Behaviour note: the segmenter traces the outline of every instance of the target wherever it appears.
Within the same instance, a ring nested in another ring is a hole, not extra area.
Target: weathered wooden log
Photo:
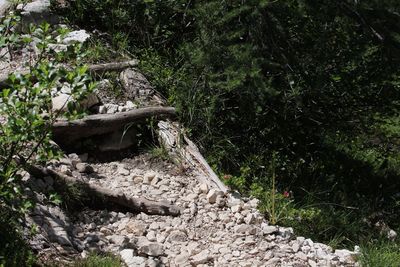
[[[200,181],[207,184],[210,186],[218,189],[225,193],[229,191],[227,186],[223,184],[204,158],[199,151],[196,145],[187,137],[179,130],[179,125],[175,125],[168,121],[160,121],[158,124],[158,135],[161,143],[171,152],[179,159],[176,160],[180,161],[184,160],[186,162],[191,166],[193,166],[195,170],[199,172],[198,178],[202,180]]]
[[[160,121],[158,124],[158,135],[161,143],[166,146],[171,155],[177,160],[179,165],[184,163],[178,161],[184,161],[188,164],[194,167],[195,170],[199,173],[198,177],[202,182],[206,183],[211,187],[215,187],[225,193],[228,193],[228,188],[223,184],[204,158],[199,151],[196,145],[180,131],[181,126],[179,124],[175,125],[168,121]],[[126,92],[135,92],[136,80],[138,80],[138,76],[131,70],[128,69],[121,74],[122,84]],[[152,100],[165,105],[165,101],[156,93],[151,94]],[[148,81],[140,78],[140,82],[146,85]]]
[[[186,149],[187,153],[192,156],[188,158],[190,159],[192,164],[197,164],[201,169],[217,187],[217,188],[225,193],[229,192],[228,191],[228,187],[223,184],[219,178],[204,158],[200,152],[197,146],[185,135],[184,134],[184,139],[187,144]]]
[[[180,208],[174,205],[159,201],[153,201],[143,198],[133,198],[127,197],[124,193],[84,182],[76,179],[76,178],[69,176],[48,168],[30,165],[27,167],[27,171],[36,177],[40,177],[51,176],[58,184],[76,186],[79,190],[83,191],[88,198],[92,200],[91,203],[105,204],[112,208],[113,205],[123,209],[134,213],[143,212],[150,215],[161,215],[176,216],[180,215]]]
[[[82,119],[70,121],[64,120],[60,120],[55,122],[52,127],[53,137],[57,143],[66,144],[70,144],[79,139],[96,135],[112,132],[130,123],[135,122],[149,118],[162,119],[175,116],[176,114],[175,109],[171,107],[147,107],[114,114],[99,114],[86,116]]]
[[[138,65],[138,61],[134,59],[132,60],[120,62],[116,62],[100,64],[92,65],[89,66],[89,72],[92,74],[101,74],[105,72],[114,71],[121,71],[127,68],[129,68],[134,67]]]
[[[137,66],[138,62],[137,60],[128,60],[130,61],[117,62],[98,64],[90,65],[88,66],[88,70],[91,75],[102,74],[106,72],[116,71],[120,71],[129,68]],[[5,88],[7,85],[8,77],[11,73],[9,72],[5,72],[7,73],[0,73],[0,89]],[[29,69],[23,69],[15,72],[25,75],[29,73]]]

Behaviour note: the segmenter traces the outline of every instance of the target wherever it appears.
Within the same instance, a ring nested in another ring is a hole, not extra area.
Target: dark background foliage
[[[142,68],[155,86],[179,109],[181,118],[214,167],[221,175],[229,174],[231,185],[245,193],[252,193],[255,184],[267,192],[270,188],[272,171],[277,173],[278,192],[290,191],[296,207],[301,211],[311,207],[318,209],[317,215],[308,213],[299,220],[289,216],[284,223],[295,225],[299,231],[325,242],[339,237],[339,243],[350,245],[370,236],[372,224],[382,219],[393,228],[398,229],[399,194],[400,134],[399,102],[400,18],[398,1],[381,1],[291,0],[287,1],[237,0],[225,1],[155,0],[133,1],[76,0],[71,2],[69,19],[83,27],[105,31],[115,46],[122,46],[121,40],[127,40],[125,48],[141,59]],[[315,222],[319,225],[304,226],[309,222]]]

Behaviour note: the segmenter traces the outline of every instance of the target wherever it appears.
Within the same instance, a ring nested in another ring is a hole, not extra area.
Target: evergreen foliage
[[[282,1],[252,0],[240,1],[128,0],[112,1],[78,0],[71,3],[70,19],[111,34],[115,44],[124,35],[131,50],[143,59],[142,68],[148,76],[179,110],[183,121],[197,140],[217,171],[226,176],[229,184],[242,191],[260,196],[276,195],[270,194],[272,173],[276,173],[278,192],[290,191],[290,205],[282,204],[288,210],[286,223],[293,225],[322,241],[335,239],[340,244],[352,245],[362,238],[369,238],[370,227],[365,221],[372,223],[377,211],[392,228],[398,228],[399,191],[399,109],[400,3],[392,0],[344,1],[327,0],[323,1],[297,0]],[[320,228],[305,229],[300,226],[306,221],[319,221]],[[270,168],[273,154],[275,158],[274,170]]]

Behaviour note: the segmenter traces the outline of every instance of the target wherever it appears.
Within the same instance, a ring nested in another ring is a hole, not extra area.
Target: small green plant
[[[106,254],[102,255],[98,254],[90,254],[87,258],[79,260],[68,266],[71,267],[122,267],[124,266],[119,258],[111,254]]]
[[[161,144],[159,145],[154,145],[150,147],[150,154],[152,158],[158,158],[162,160],[170,160],[170,157],[168,151],[165,147],[165,146]]]
[[[57,63],[57,60],[65,59],[67,55],[55,54],[50,45],[52,40],[50,24],[43,24],[38,28],[31,27],[31,37],[18,37],[17,42],[26,44],[34,39],[38,41],[36,45],[39,51],[38,60],[33,62],[28,66],[29,72],[23,75],[13,73],[9,75],[9,84],[0,92],[0,117],[5,118],[5,122],[0,124],[0,141],[2,145],[0,149],[0,165],[1,169],[0,192],[0,200],[9,205],[14,205],[13,198],[19,194],[18,183],[19,185],[18,170],[25,165],[45,161],[50,158],[59,156],[59,154],[50,143],[52,123],[61,115],[60,111],[51,110],[51,98],[54,93],[59,91],[67,84],[70,90],[70,100],[76,100],[64,104],[69,109],[63,114],[69,118],[81,117],[82,113],[79,103],[89,93],[93,91],[94,86],[88,74],[86,66],[76,66],[72,70],[68,69]],[[18,160],[20,164],[15,161],[16,156]],[[7,36],[7,32],[3,33]]]
[[[289,218],[291,218],[296,211],[295,206],[291,198],[289,192],[285,191],[281,193],[277,191],[275,187],[273,187],[270,189],[265,189],[261,184],[254,183],[251,187],[251,194],[260,200],[259,208],[261,212],[265,213],[268,217],[270,223],[274,225],[285,222]]]
[[[400,266],[400,246],[398,243],[385,240],[381,240],[373,242],[362,245],[361,250],[361,255],[360,259],[362,266],[367,267],[396,267]]]
[[[88,63],[95,63],[105,61],[112,57],[111,53],[110,52],[110,48],[105,45],[105,41],[98,38],[90,38],[84,46],[85,53],[85,57]]]
[[[249,194],[260,200],[259,207],[260,211],[267,215],[270,223],[276,225],[274,224],[282,223],[293,217],[297,210],[291,193],[287,191],[279,192],[277,188],[277,180],[276,169],[277,153],[274,153],[268,171],[270,178],[267,177],[262,179],[253,176],[252,169],[248,166],[242,166],[240,169],[240,175],[236,176],[224,174],[222,178],[227,185],[232,189],[245,194]],[[248,186],[249,181],[253,182]]]
[[[277,216],[275,208],[276,200],[276,171],[275,167],[276,161],[275,154],[273,154],[273,157],[271,163],[271,168],[272,176],[271,183],[272,185],[270,201],[271,202],[270,213],[270,220],[273,225],[277,223]]]
[[[9,208],[4,206],[0,206],[0,267],[27,266],[32,266],[36,261],[35,257],[33,253],[24,239],[19,223],[13,210]]]
[[[114,47],[108,44],[107,40],[98,36],[94,35],[85,42],[83,46],[82,50],[84,54],[84,59],[85,63],[113,62],[121,60],[127,60],[126,51],[116,44]],[[122,45],[122,40],[117,44]]]
[[[50,202],[56,205],[60,205],[62,203],[62,199],[60,195],[56,193],[51,193],[49,196],[49,202]]]

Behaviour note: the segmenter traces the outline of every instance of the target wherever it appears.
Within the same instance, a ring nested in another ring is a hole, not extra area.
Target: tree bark
[[[99,114],[86,116],[82,119],[72,121],[60,120],[55,122],[52,127],[53,136],[55,141],[64,144],[70,144],[79,139],[95,135],[98,135],[114,131],[129,123],[135,122],[149,118],[161,119],[175,116],[176,114],[175,109],[171,107],[147,107],[114,114]]]
[[[132,198],[128,197],[123,193],[119,191],[115,191],[95,185],[89,184],[78,180],[73,177],[63,174],[51,169],[31,165],[27,167],[28,172],[37,177],[51,176],[56,182],[62,186],[72,185],[78,187],[79,190],[83,191],[96,206],[100,204],[105,205],[112,208],[113,205],[128,211],[136,213],[143,212],[150,215],[163,215],[176,216],[180,215],[180,208],[174,205],[172,205],[159,201],[153,201],[143,198]]]

